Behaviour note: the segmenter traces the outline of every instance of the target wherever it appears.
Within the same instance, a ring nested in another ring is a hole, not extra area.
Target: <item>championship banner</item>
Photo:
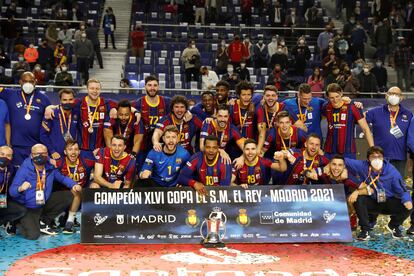
[[[345,195],[344,185],[321,185],[251,186],[246,190],[240,187],[207,187],[209,196],[203,197],[190,188],[159,188],[128,190],[88,189],[83,191],[81,234],[81,243],[93,244],[119,243],[162,244],[166,243],[183,244],[199,244],[210,229],[211,218],[224,243],[287,243],[328,242],[351,242],[352,238]],[[219,224],[215,223],[218,218]]]

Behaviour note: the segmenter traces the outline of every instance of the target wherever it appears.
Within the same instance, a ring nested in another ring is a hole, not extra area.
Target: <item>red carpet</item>
[[[326,272],[322,275],[343,275],[355,273],[368,273],[388,275],[399,273],[406,275],[414,272],[414,262],[385,254],[339,244],[230,244],[227,249],[207,249],[197,245],[81,245],[77,244],[44,251],[22,259],[16,262],[5,275],[80,275],[108,275],[112,276],[121,275],[210,275],[307,275],[318,272]]]

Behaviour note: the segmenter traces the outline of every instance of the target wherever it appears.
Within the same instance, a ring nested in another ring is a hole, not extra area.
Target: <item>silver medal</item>
[[[88,127],[88,131],[91,135],[92,134],[94,130],[93,129],[91,126],[89,129]]]
[[[27,114],[24,116],[25,120],[30,120],[31,119],[31,115],[29,114]]]

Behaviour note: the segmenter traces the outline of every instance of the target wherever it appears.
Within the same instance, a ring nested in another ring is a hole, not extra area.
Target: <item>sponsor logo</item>
[[[98,212],[94,217],[94,221],[96,226],[98,226],[105,222],[107,220],[108,216],[104,216],[102,217]]]
[[[336,214],[337,213],[328,213],[330,212],[325,210],[323,214],[323,217],[326,223],[329,223],[335,218]]]
[[[260,213],[259,211],[260,219],[260,224],[273,224],[274,222],[273,216],[273,212],[271,211],[261,211]]]
[[[117,220],[117,224],[120,224],[118,225],[123,224],[124,224],[125,220],[124,219],[124,215],[118,215],[116,216]]]
[[[249,226],[251,221],[248,215],[247,214],[247,210],[245,209],[239,209],[239,214],[236,220],[237,223],[242,226],[245,227]]]

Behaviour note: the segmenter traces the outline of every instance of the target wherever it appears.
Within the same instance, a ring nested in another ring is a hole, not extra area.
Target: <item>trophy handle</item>
[[[200,234],[204,240],[205,239],[207,238],[207,237],[203,235],[203,231],[202,231],[204,226],[206,222],[206,220],[205,220],[201,223],[200,230]]]
[[[219,236],[220,240],[223,240],[226,234],[226,229],[225,222],[222,229],[223,229],[221,236],[220,234]]]
[[[222,213],[223,219],[224,217],[223,223],[226,224],[227,220],[227,215],[226,217],[225,213]]]

